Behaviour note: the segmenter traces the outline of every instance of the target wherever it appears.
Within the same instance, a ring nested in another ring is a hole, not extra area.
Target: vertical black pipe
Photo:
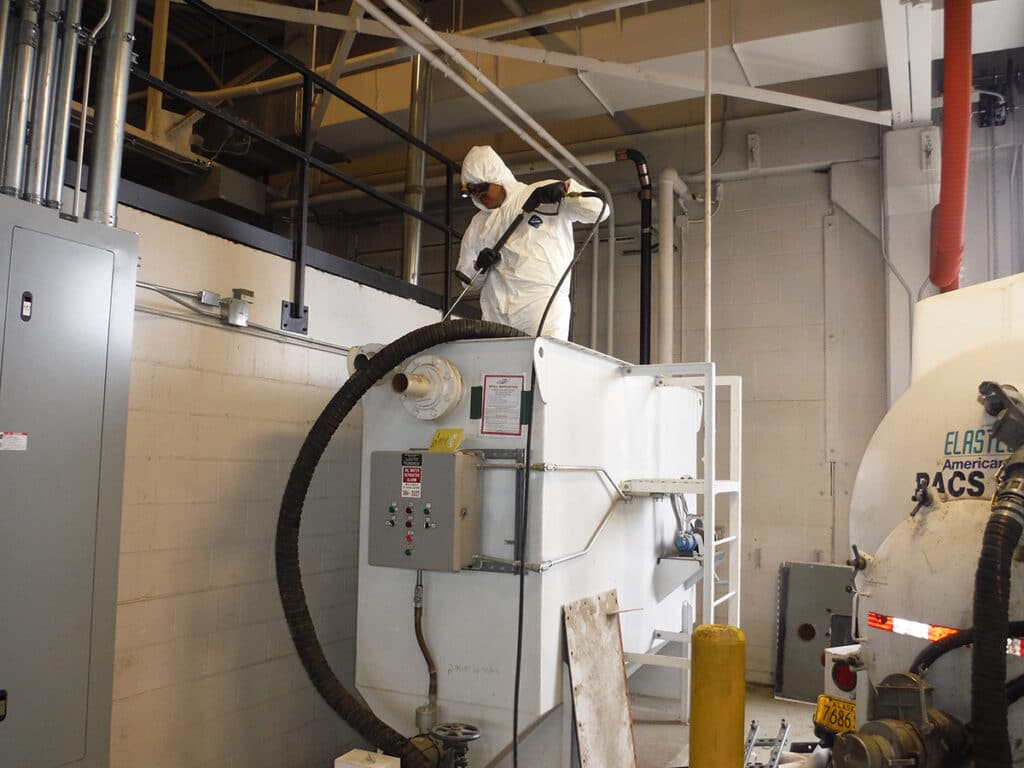
[[[443,276],[443,312],[446,313],[450,307],[450,280],[453,267],[453,239],[452,235],[454,183],[452,165],[446,165],[445,221],[445,242]]]
[[[636,164],[640,185],[639,195],[641,210],[640,317],[640,349],[639,360],[640,364],[649,364],[651,359],[652,249],[651,237],[652,227],[652,209],[653,189],[645,155],[637,150],[628,148],[616,149],[616,159],[620,161],[629,160]]]
[[[305,154],[300,162],[299,173],[299,203],[294,241],[294,271],[293,300],[290,314],[293,319],[299,319],[303,317],[304,303],[307,229],[307,223],[309,207],[309,174],[310,166],[309,157],[312,150],[310,143],[310,120],[312,108],[313,87],[310,76],[306,74],[303,80],[301,118],[300,145]]]

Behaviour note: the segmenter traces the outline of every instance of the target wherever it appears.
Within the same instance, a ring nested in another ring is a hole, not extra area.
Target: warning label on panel
[[[28,433],[18,432],[0,432],[0,451],[27,451]]]
[[[401,494],[403,498],[420,498],[422,487],[422,467],[418,466],[402,466],[402,492]]]
[[[525,375],[484,375],[481,410],[480,434],[488,436],[504,436],[517,437],[523,434],[521,419],[523,392],[525,388]]]

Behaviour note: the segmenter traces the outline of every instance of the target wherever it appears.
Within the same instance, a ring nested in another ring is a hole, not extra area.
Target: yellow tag
[[[440,429],[436,430],[429,448],[429,452],[444,452],[453,453],[459,449],[465,438],[464,430],[461,428],[454,428],[452,429]]]

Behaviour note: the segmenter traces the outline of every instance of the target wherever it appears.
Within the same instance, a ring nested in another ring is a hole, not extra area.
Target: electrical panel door
[[[51,768],[84,760],[86,748],[100,472],[114,252],[15,227],[9,261],[0,253],[1,287],[7,277],[0,357],[0,541],[0,694],[5,700],[0,709],[0,765]]]
[[[369,563],[376,566],[455,572],[472,564],[474,555],[480,554],[480,506],[478,476],[480,459],[473,454],[411,451],[375,451],[371,457],[369,540]]]

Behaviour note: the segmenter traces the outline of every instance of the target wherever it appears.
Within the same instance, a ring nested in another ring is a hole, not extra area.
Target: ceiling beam
[[[931,66],[932,58],[931,29],[932,3],[928,0],[880,0],[894,128],[931,123]]]
[[[928,0],[920,1],[909,4],[906,8],[908,24],[908,45],[910,57],[911,113],[914,124],[931,124],[932,74],[933,51],[932,46],[932,3]]]
[[[534,62],[581,72],[591,72],[669,87],[687,93],[704,93],[703,78],[646,69],[637,65],[621,63],[456,34],[438,32],[441,38],[456,49],[516,60]],[[716,94],[887,126],[893,125],[890,111],[877,111],[723,81],[711,81],[711,91]],[[380,23],[364,19],[358,20],[345,15],[278,5],[258,0],[212,0],[209,5],[243,14],[262,15],[289,21],[346,30],[353,29],[361,33],[394,38],[397,34]],[[594,0],[580,5],[603,6],[636,4],[631,0]],[[424,43],[430,45],[419,32],[409,27],[401,27],[402,31]],[[515,22],[525,23],[527,19],[536,19],[545,14],[537,14]]]

